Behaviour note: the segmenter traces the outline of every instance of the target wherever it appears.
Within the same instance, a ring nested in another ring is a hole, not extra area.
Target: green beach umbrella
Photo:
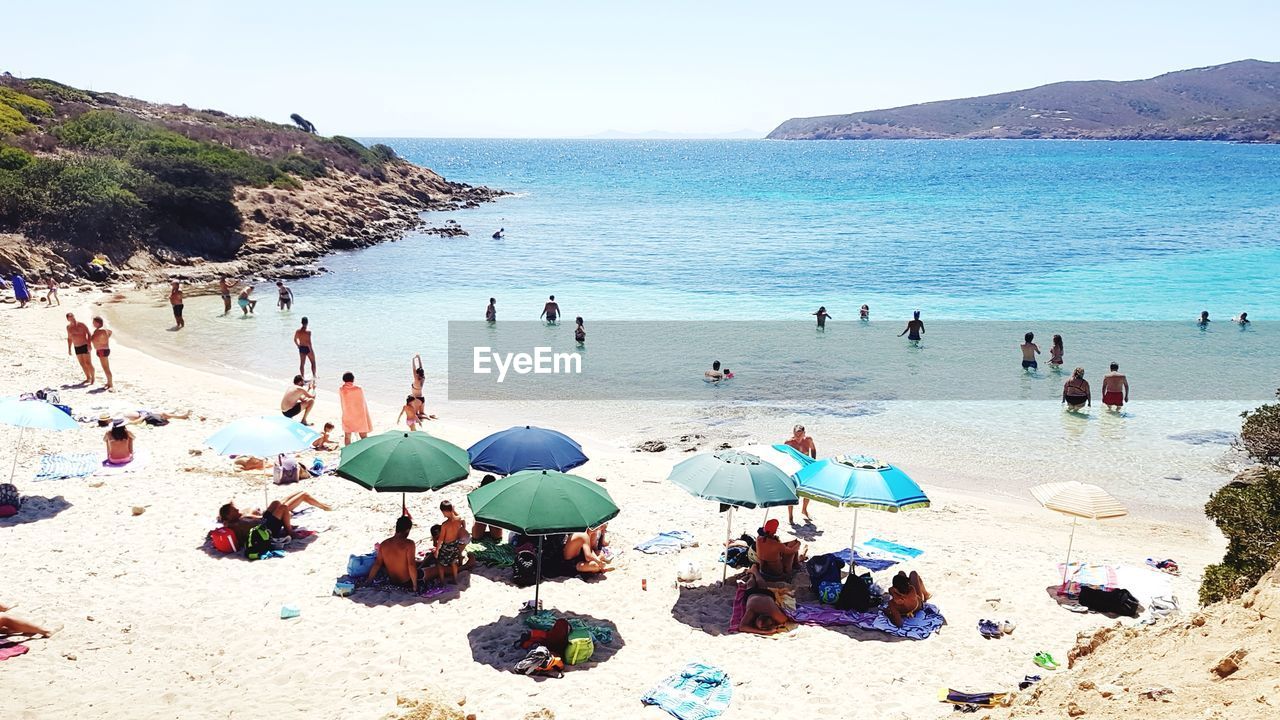
[[[466,450],[423,432],[390,431],[354,442],[342,449],[337,475],[377,492],[402,492],[402,511],[405,507],[404,493],[434,490],[465,479],[469,474],[469,459]]]
[[[577,476],[548,470],[530,470],[517,473],[472,491],[466,499],[477,522],[496,526],[522,534],[539,537],[539,546],[534,605],[536,610],[540,591],[542,540],[545,535],[584,531],[600,527],[620,512],[607,491],[598,484]]]

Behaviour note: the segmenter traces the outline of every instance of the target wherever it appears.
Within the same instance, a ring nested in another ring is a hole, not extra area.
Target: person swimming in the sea
[[[919,341],[924,331],[924,324],[920,317],[920,311],[916,309],[913,313],[913,319],[909,320],[905,329],[899,336],[907,335],[909,341]]]
[[[832,317],[826,310],[825,306],[821,306],[816,312],[812,313],[817,319],[817,328],[821,330],[825,328],[825,323],[827,319]]]
[[[1197,323],[1200,327],[1204,328],[1208,326],[1210,322],[1209,313],[1207,310],[1201,311],[1201,313]]]
[[[860,320],[867,321],[869,320],[869,307],[867,304],[863,304],[860,309],[859,314]]]
[[[1241,326],[1247,326],[1250,322],[1247,316],[1247,312],[1241,312],[1238,317],[1234,319],[1235,323]]]
[[[500,228],[499,230],[493,233],[492,238],[496,240],[503,239],[504,237],[505,228]]]
[[[711,369],[704,373],[704,380],[708,382],[718,382],[724,379],[724,374],[721,368],[721,362],[718,360],[713,361]]]
[[[733,379],[735,376],[733,372],[729,368],[725,367],[723,370],[723,379],[726,380]]]

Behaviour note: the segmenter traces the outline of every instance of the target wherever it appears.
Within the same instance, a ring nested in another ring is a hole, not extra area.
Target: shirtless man
[[[440,532],[435,541],[435,552],[437,564],[438,579],[442,584],[445,580],[445,571],[446,567],[450,568],[453,583],[457,584],[457,576],[466,542],[464,523],[455,511],[451,502],[446,500],[440,503],[440,509],[445,518],[440,527]]]
[[[1110,371],[1102,378],[1102,395],[1103,403],[1108,409],[1118,412],[1129,399],[1129,387],[1126,376],[1119,372],[1118,363],[1112,362],[1109,367]]]
[[[744,591],[744,615],[737,630],[743,632],[766,635],[785,630],[788,619],[776,600],[776,596],[768,587],[765,579],[756,566],[752,566],[748,571],[748,576],[743,583]]]
[[[282,310],[290,310],[293,302],[293,292],[281,281],[277,281],[276,285],[278,293],[278,308]]]
[[[272,501],[264,513],[257,510],[243,514],[232,501],[220,507],[218,517],[223,526],[232,529],[236,536],[238,545],[243,547],[247,540],[249,531],[255,526],[263,522],[264,517],[271,516],[274,522],[287,534],[292,534],[292,512],[303,502],[325,511],[332,510],[331,506],[321,502],[304,492],[298,492],[288,496],[282,501]]]
[[[784,443],[806,456],[816,459],[816,445],[812,438],[807,435],[804,425],[796,425],[793,429],[793,436]],[[801,504],[802,516],[808,520],[812,520],[809,511],[809,498],[804,497]],[[788,522],[794,525],[794,505],[788,505]]]
[[[608,565],[608,561],[602,553],[603,545],[604,526],[583,532],[572,533],[565,542],[563,556],[566,561],[578,560],[575,567],[579,573],[604,573],[616,569]]]
[[[821,330],[825,328],[825,321],[829,318],[833,318],[829,314],[824,306],[822,306],[813,314],[817,319],[817,328]]]
[[[281,400],[280,407],[283,417],[294,418],[301,414],[300,422],[304,425],[310,425],[307,421],[317,396],[310,390],[314,387],[314,381],[306,383],[302,375],[296,375],[293,380],[293,386],[287,390]]]
[[[913,311],[913,319],[909,320],[905,329],[899,336],[907,335],[909,341],[919,341],[924,331],[924,324],[920,317],[920,310]]]
[[[223,315],[226,316],[231,311],[232,290],[239,282],[224,276],[219,279],[219,290],[224,306],[224,311]]]
[[[550,295],[548,301],[544,304],[544,308],[539,318],[545,317],[547,324],[555,324],[560,313],[560,309],[558,304],[555,300],[555,295]]]
[[[173,281],[171,287],[169,296],[169,300],[175,320],[175,329],[181,329],[185,327],[185,322],[183,318],[184,298],[179,281]]]
[[[501,543],[504,539],[504,530],[500,527],[483,523],[477,519],[473,523],[470,532],[474,542],[478,542],[486,539],[495,541]],[[484,487],[496,481],[496,477],[491,474],[485,474],[480,483],[480,487]]]
[[[401,585],[409,584],[414,592],[418,592],[419,572],[416,561],[416,545],[408,536],[413,526],[411,518],[406,515],[397,519],[393,536],[383,541],[378,545],[375,563],[365,579],[372,582],[380,570],[384,570],[391,581]]]
[[[104,373],[106,380],[105,390],[113,391],[113,378],[108,358],[111,351],[109,345],[112,331],[105,328],[103,318],[95,316],[92,320],[93,330],[90,341]]]
[[[1020,346],[1022,354],[1022,368],[1026,371],[1034,371],[1039,367],[1035,356],[1041,353],[1037,344],[1033,343],[1034,335],[1032,332],[1027,332],[1024,336],[1024,343]]]
[[[496,322],[496,299],[491,297],[485,312],[485,320],[491,323]]]
[[[761,573],[767,578],[790,581],[793,575],[800,548],[800,541],[794,540],[784,543],[775,535],[780,522],[776,519],[769,519],[758,534],[755,548]]]
[[[721,362],[717,360],[718,361],[713,361],[711,369],[704,373],[704,379],[713,382],[718,382],[724,378],[723,372],[721,370]]]
[[[256,308],[256,304],[257,300],[250,298],[254,288],[252,285],[248,285],[239,293],[237,303],[242,311],[242,316],[246,316],[254,312]]]
[[[67,329],[67,346],[69,355],[74,354],[85,376],[84,385],[91,385],[94,381],[94,370],[89,356],[91,338],[90,331],[84,323],[77,321],[72,313],[67,313],[66,318],[68,322]]]
[[[309,328],[309,321],[307,317],[302,317],[300,328],[294,332],[293,340],[299,354],[299,375],[305,375],[305,369],[308,359],[310,363],[313,380],[316,375],[316,360],[313,348],[312,332]]]

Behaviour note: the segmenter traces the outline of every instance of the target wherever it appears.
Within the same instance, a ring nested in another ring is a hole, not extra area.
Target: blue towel
[[[722,714],[729,708],[732,690],[728,675],[723,671],[713,666],[698,662],[690,662],[681,672],[665,679],[641,698],[641,702],[648,705],[656,705],[680,720],[709,720]]]
[[[663,531],[655,536],[636,545],[635,549],[648,554],[667,554],[677,552],[683,548],[692,546],[695,538],[691,532],[683,530]]]
[[[913,559],[924,553],[922,550],[876,538],[874,538],[863,543],[866,547],[880,550],[890,554],[900,556],[906,559]]]
[[[877,572],[889,568],[898,563],[898,560],[885,558],[866,557],[859,553],[854,553],[854,561],[856,565],[863,567],[870,571]],[[847,564],[850,562],[850,550],[846,548],[832,554],[841,559]]]
[[[902,627],[894,626],[887,616],[882,613],[877,614],[871,628],[896,636],[919,640],[927,638],[943,626],[947,622],[936,606],[926,603],[923,608],[912,617],[904,619]]]
[[[102,457],[100,453],[78,453],[80,454],[44,455],[40,457],[40,468],[36,475],[34,480],[47,480],[86,477],[101,468]]]

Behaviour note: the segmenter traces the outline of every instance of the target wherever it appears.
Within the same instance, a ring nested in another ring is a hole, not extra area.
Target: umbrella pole
[[[407,507],[406,494],[402,492],[402,516],[408,515],[407,511]]]
[[[1064,594],[1067,584],[1067,579],[1069,571],[1070,559],[1072,553],[1074,541],[1074,535],[1078,520],[1074,517],[1070,536],[1068,552],[1064,566],[1062,585],[1059,595]]]
[[[732,528],[732,519],[734,506],[730,505],[727,512],[727,518],[725,552],[726,561],[723,565],[722,582],[727,581],[727,551],[731,540]]]
[[[854,520],[850,538],[850,561],[849,566],[850,578],[856,574],[855,551],[855,542],[859,509],[855,506]]]
[[[540,610],[539,599],[542,560],[543,544],[544,536],[539,535],[538,554],[536,566],[535,597],[533,612]]]
[[[14,448],[14,456],[9,483],[13,485],[13,480],[16,475],[16,467],[22,444],[23,438],[25,431],[25,426],[21,426],[17,442]]]

